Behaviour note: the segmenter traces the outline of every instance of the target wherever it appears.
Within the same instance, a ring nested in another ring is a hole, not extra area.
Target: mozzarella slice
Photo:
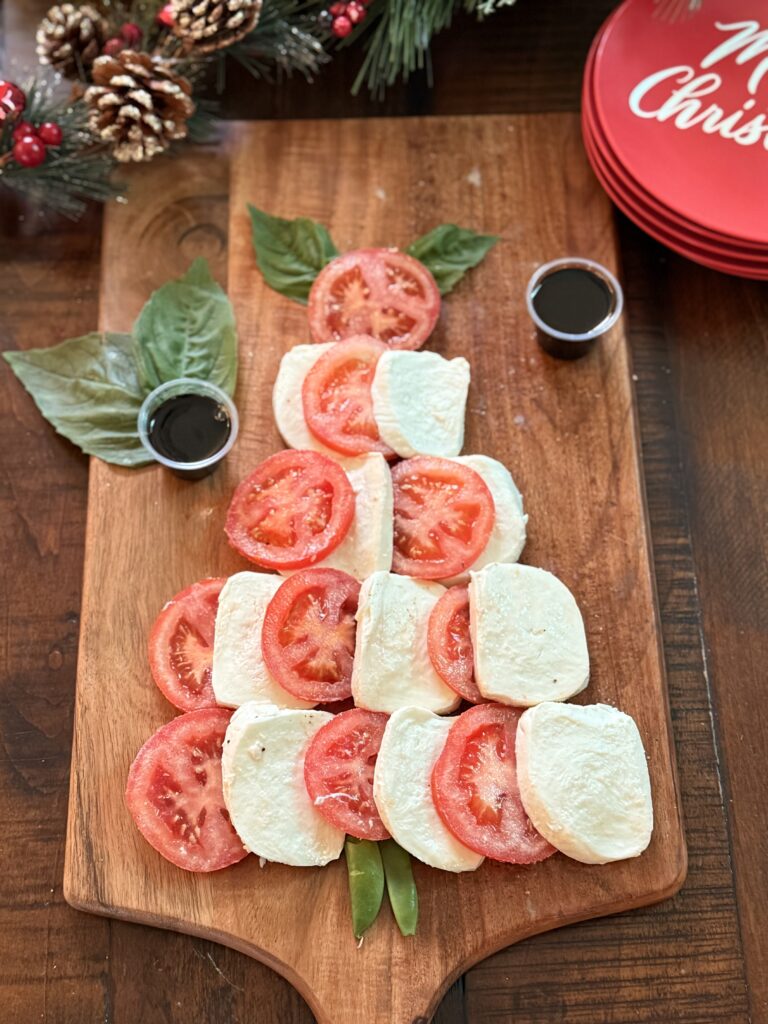
[[[470,569],[476,571],[492,563],[513,563],[517,561],[525,545],[528,516],[524,513],[522,496],[507,468],[499,461],[483,455],[456,456],[452,461],[465,465],[477,472],[489,488],[494,501],[495,513],[493,530],[482,553]],[[447,586],[467,582],[467,573],[443,581]]]
[[[372,395],[374,415],[382,439],[402,457],[424,454],[450,457],[458,455],[463,445],[465,408],[470,378],[470,365],[464,358],[446,359],[434,352],[392,350],[382,354],[377,364],[372,386]]]
[[[340,460],[352,486],[355,496],[355,515],[342,544],[316,565],[337,569],[348,573],[361,581],[375,572],[391,569],[393,550],[393,489],[390,469],[384,457],[378,453],[370,453],[357,457]]]
[[[560,851],[582,863],[599,864],[638,856],[649,844],[653,827],[653,813],[649,775],[643,744],[634,719],[614,708],[603,704],[582,706],[546,702],[526,711],[520,718],[516,740],[517,769],[521,798],[526,811],[537,830]]]
[[[222,754],[222,775],[224,800],[234,828],[249,851],[268,860],[295,866],[322,866],[339,857],[344,843],[344,833],[325,820],[313,805],[304,782],[304,756],[311,737],[334,716],[320,711],[283,710],[251,702],[244,705],[235,712],[227,729]]]
[[[582,616],[573,595],[559,579],[545,570],[518,564],[493,564],[470,574],[469,594],[470,610],[470,629],[474,652],[475,677],[481,693],[487,698],[516,706],[531,706],[541,702],[566,700],[586,687],[589,677],[589,658]]]
[[[459,842],[443,823],[433,803],[431,789],[432,770],[455,720],[440,718],[422,707],[405,707],[393,713],[386,726],[374,772],[374,799],[384,824],[394,839],[408,852],[430,866],[452,872],[473,871],[485,859]]]
[[[358,604],[356,644],[352,676],[352,692],[356,705],[373,711],[392,712],[407,706],[418,706],[440,713],[446,713],[456,708],[461,698],[443,682],[435,671],[429,658],[427,642],[428,623],[431,610],[445,589],[439,584],[385,572],[376,572],[363,583]]]
[[[323,353],[332,348],[333,342],[320,344],[305,344],[295,346],[283,355],[273,389],[273,409],[277,427],[286,445],[291,448],[318,451],[338,460],[340,454],[326,446],[313,435],[306,422],[303,409],[302,388],[306,375]]]
[[[287,692],[270,676],[262,657],[261,640],[264,615],[268,604],[283,581],[280,576],[249,572],[241,572],[229,578],[220,593],[215,627],[211,680],[217,703],[235,708],[251,700],[287,708],[310,708],[314,706],[300,700]]]

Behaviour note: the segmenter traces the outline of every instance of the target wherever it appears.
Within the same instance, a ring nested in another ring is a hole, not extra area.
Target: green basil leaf
[[[87,453],[121,466],[137,466],[151,461],[138,436],[137,420],[144,393],[135,364],[133,340],[129,334],[93,333],[47,348],[2,353],[44,416],[57,431]]]
[[[181,377],[209,380],[231,395],[235,389],[237,374],[237,339],[235,318],[228,296],[212,277],[206,259],[196,259],[183,277],[165,284],[151,295],[134,325],[137,359],[142,380],[148,391],[164,382]]]
[[[338,251],[328,232],[323,226],[308,218],[288,220],[272,216],[249,204],[248,208],[252,223],[252,235],[257,263],[266,281],[274,290],[295,301],[306,304],[312,284],[320,270],[337,255]]]
[[[440,291],[444,295],[451,291],[468,270],[478,265],[500,238],[496,236],[479,234],[473,231],[450,224],[442,224],[407,247],[406,252],[422,262],[433,274]]]

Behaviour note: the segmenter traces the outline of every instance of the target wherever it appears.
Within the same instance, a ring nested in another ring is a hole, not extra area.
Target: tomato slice
[[[335,569],[317,568],[299,572],[288,578],[278,589],[267,607],[262,628],[262,654],[268,670],[279,685],[296,697],[314,703],[328,703],[345,700],[351,696],[351,680],[356,628],[355,618],[361,584],[347,573]]]
[[[473,651],[470,628],[468,588],[464,586],[455,586],[448,589],[438,600],[431,612],[428,627],[428,648],[430,659],[435,670],[448,686],[470,703],[478,704],[484,701],[474,678]]]
[[[320,357],[304,379],[302,390],[304,416],[311,432],[327,446],[345,455],[357,455],[369,452],[379,452],[389,459],[395,458],[395,452],[380,439],[378,427],[374,418],[371,387],[378,359],[387,349],[386,344],[368,336],[360,335],[348,338],[334,345]]]
[[[286,449],[264,460],[236,489],[229,508],[225,528],[230,544],[246,558],[265,568],[281,570],[304,568],[324,558],[342,542],[353,519],[355,507],[354,493],[346,473],[334,460],[318,452]]]
[[[373,797],[374,768],[386,724],[389,716],[385,714],[354,708],[337,715],[316,733],[307,749],[304,765],[304,774],[307,790],[319,813],[336,827],[357,838],[375,841],[386,839],[389,835],[381,819]]]
[[[394,538],[393,571],[418,578],[441,579],[452,577],[465,571],[475,562],[486,546],[494,524],[495,508],[491,492],[479,474],[467,466],[445,458],[430,456],[417,456],[403,461],[392,468],[394,495]]]
[[[139,830],[150,845],[173,864],[189,871],[199,872],[219,870],[240,861],[248,854],[232,825],[224,802],[222,790],[221,756],[225,734],[232,712],[221,707],[195,710],[177,717],[162,727],[143,745],[130,768],[126,791],[126,804]]]
[[[163,608],[152,627],[149,640],[149,658],[152,675],[161,692],[176,707],[184,711],[216,706],[211,677],[215,620],[220,592],[226,580],[222,578],[201,580],[175,595]]]
[[[369,248],[351,251],[334,259],[322,269],[313,283],[309,297],[309,318],[311,334],[315,342],[336,341],[362,334],[370,335],[393,348],[418,350],[433,330],[440,312],[440,293],[432,274],[420,261],[396,249]]]
[[[527,815],[520,799],[516,768],[515,741],[517,726],[522,710],[489,703],[468,709],[457,718],[433,770],[431,784],[434,803],[447,828],[465,845],[476,852],[495,860],[518,864],[534,863],[552,855],[556,851],[536,830]]]

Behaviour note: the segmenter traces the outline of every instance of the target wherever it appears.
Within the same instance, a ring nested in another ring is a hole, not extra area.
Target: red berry
[[[356,0],[352,0],[348,4],[346,14],[353,25],[360,23],[365,17],[367,12],[363,4]]]
[[[143,35],[141,27],[135,23],[127,22],[120,29],[120,35],[128,47],[134,48],[140,43]]]
[[[13,130],[12,137],[14,142],[19,141],[22,137],[37,134],[35,127],[29,121],[20,121]]]
[[[15,142],[12,152],[14,160],[23,167],[32,168],[42,164],[46,157],[46,145],[36,136],[32,135],[28,135]]]
[[[343,38],[349,35],[353,27],[351,20],[346,15],[342,15],[334,18],[332,29],[334,35],[339,38]]]
[[[0,79],[0,124],[7,119],[13,120],[20,116],[26,105],[26,97],[22,89],[13,83]]]
[[[344,15],[348,6],[346,2],[337,2],[330,5],[328,9],[330,14],[335,18]]]
[[[102,47],[102,54],[109,56],[115,56],[127,47],[124,40],[118,37],[114,37],[107,40]]]
[[[160,11],[156,17],[157,22],[164,27],[171,28],[174,24],[174,20],[173,7],[171,3],[167,3]]]
[[[37,131],[38,136],[46,145],[55,147],[60,146],[63,138],[62,129],[58,123],[52,122],[46,122],[41,125]]]

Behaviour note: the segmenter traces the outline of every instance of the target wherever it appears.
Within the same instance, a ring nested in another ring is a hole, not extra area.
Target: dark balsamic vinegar
[[[153,414],[149,423],[149,440],[156,451],[166,458],[179,463],[195,463],[213,456],[225,446],[231,430],[231,422],[226,408],[210,396],[195,394],[183,394],[171,398],[161,404]]]
[[[566,267],[552,271],[542,279],[532,296],[532,301],[537,314],[546,325],[553,329],[567,334],[580,335],[588,333],[605,321],[612,311],[614,299],[612,290],[604,279],[592,271],[577,267]]]

